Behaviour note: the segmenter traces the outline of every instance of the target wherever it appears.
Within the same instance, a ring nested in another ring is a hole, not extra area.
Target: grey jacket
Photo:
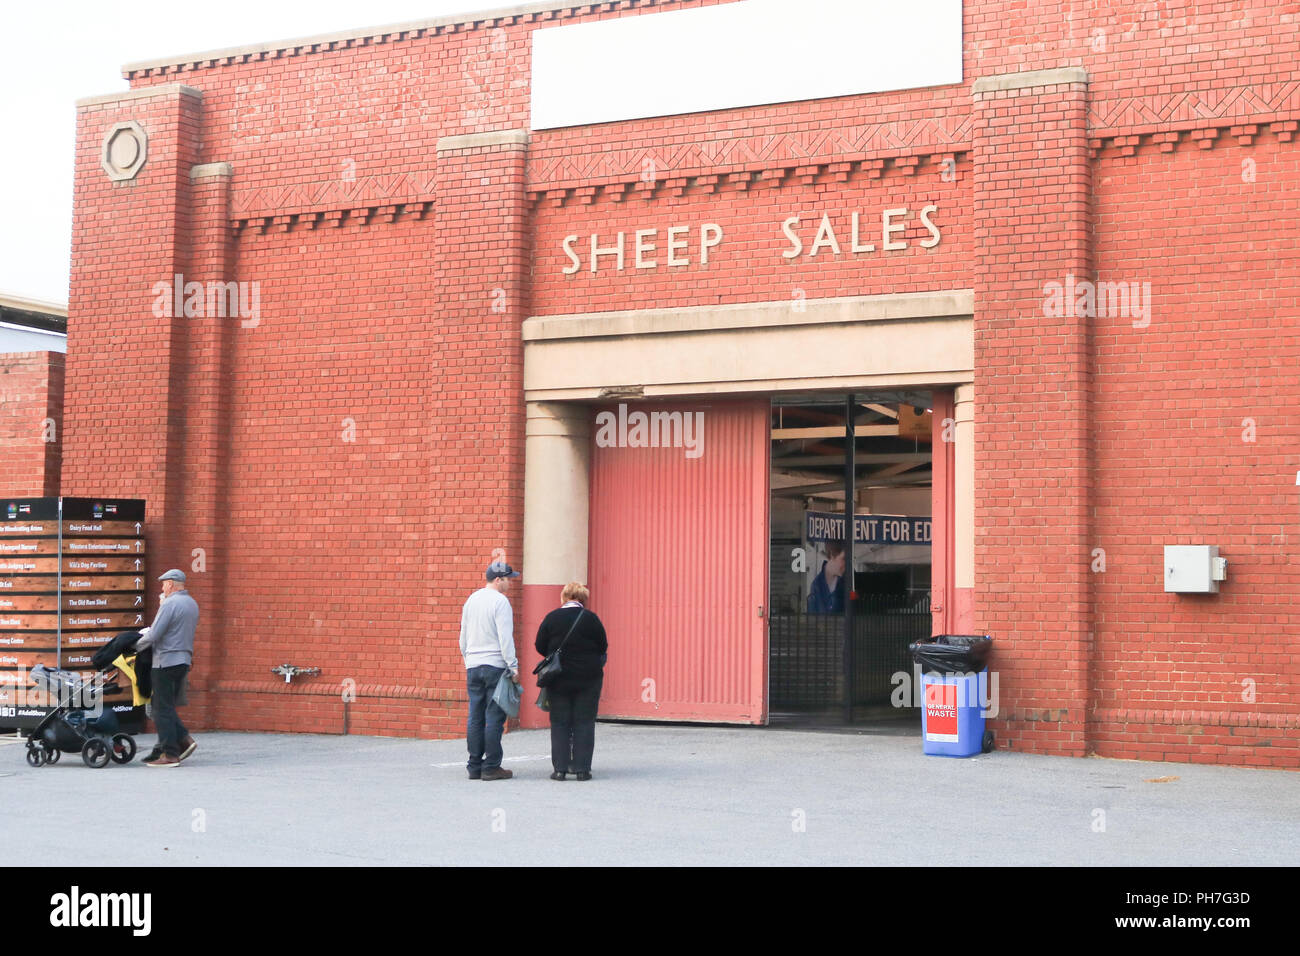
[[[199,617],[197,604],[187,591],[177,591],[161,605],[149,632],[147,644],[153,647],[153,668],[159,668],[192,663],[195,633]]]

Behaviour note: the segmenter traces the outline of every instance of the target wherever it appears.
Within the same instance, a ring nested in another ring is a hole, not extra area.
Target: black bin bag
[[[988,635],[941,635],[910,644],[909,651],[925,673],[954,673],[979,672],[986,667],[993,640]]]

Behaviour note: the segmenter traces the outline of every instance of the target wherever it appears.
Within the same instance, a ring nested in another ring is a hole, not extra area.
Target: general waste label
[[[930,683],[925,688],[926,739],[935,742],[958,742],[958,686],[954,684]]]

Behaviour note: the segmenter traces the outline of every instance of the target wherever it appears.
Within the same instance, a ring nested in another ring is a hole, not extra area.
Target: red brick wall
[[[453,639],[459,608],[495,547],[520,557],[524,436],[518,324],[531,314],[964,288],[976,290],[977,623],[999,641],[1003,739],[1018,749],[1296,766],[1297,672],[1283,648],[1297,639],[1294,454],[1296,228],[1286,189],[1296,181],[1297,53],[1294,5],[967,0],[962,85],[538,132],[529,144],[437,153],[442,137],[528,126],[529,32],[557,23],[703,5],[626,2],[195,64],[133,76],[135,87],[182,83],[202,91],[201,101],[165,86],[155,98],[86,107],[79,116],[63,492],[147,497],[153,565],[191,567],[196,546],[209,558],[195,580],[210,658],[195,671],[200,713],[212,726],[339,731],[350,679],[358,698],[345,706],[352,732],[459,734],[464,680]],[[1042,314],[1043,284],[1066,274],[1152,280],[1156,312],[1146,330],[1110,320],[1057,322]],[[256,327],[154,317],[151,286],[174,272],[259,282],[262,318]],[[805,244],[827,210],[842,244],[852,210],[872,232],[884,207],[911,209],[908,250],[785,260],[781,220],[800,213]],[[1231,579],[1216,599],[1165,596],[1156,577],[1162,544],[1203,541],[1223,546]],[[150,129],[149,160],[137,180],[113,185],[98,166],[102,130],[122,118]],[[598,232],[606,245],[624,230],[629,268],[563,276],[562,237]],[[1083,65],[1088,84],[972,97],[977,77]],[[681,270],[664,266],[665,226],[719,222],[724,244]],[[631,269],[633,230],[658,226],[658,270]],[[322,667],[322,676],[285,686],[268,668],[284,662]],[[926,252],[915,214],[933,201],[943,242]],[[230,182],[188,180],[198,162],[233,164]],[[1244,417],[1257,419],[1257,442],[1239,440]],[[1254,158],[1258,178],[1246,185],[1240,163]],[[1241,701],[1243,679],[1256,681],[1256,701]],[[1091,570],[1096,547],[1106,550],[1106,572]]]
[[[1103,279],[1150,283],[1150,317],[1098,317],[1095,326],[1095,546],[1105,550],[1105,572],[1092,575],[1097,605],[1094,702],[1099,720],[1095,749],[1106,755],[1296,767],[1300,760],[1294,720],[1300,712],[1300,667],[1293,652],[1300,629],[1295,597],[1300,591],[1300,511],[1296,507],[1300,438],[1300,328],[1295,315],[1300,278],[1300,226],[1294,214],[1294,186],[1300,179],[1300,148],[1262,127],[1254,137],[1223,135],[1207,150],[1185,137],[1167,152],[1148,144],[1127,157],[1112,146],[1095,163],[1098,275]],[[1228,578],[1218,595],[1172,595],[1163,591],[1163,548],[1165,544],[1216,544],[1228,561]],[[1163,726],[1152,726],[1151,711],[1164,716]]]
[[[65,355],[57,352],[38,351],[0,354],[0,494],[15,497],[53,496],[59,494]],[[52,423],[52,432],[46,423]]]
[[[228,394],[229,446],[219,517],[227,528],[221,681],[288,693],[269,669],[282,663],[323,668],[322,676],[293,685],[328,687],[341,724],[343,680],[351,679],[363,694],[370,685],[427,686],[430,602],[428,508],[436,489],[430,484],[430,423],[437,396],[430,383],[436,329],[433,275],[393,267],[433,241],[432,220],[242,233],[237,242],[237,275],[259,286],[261,318],[256,326],[229,323],[234,360]],[[236,696],[249,707],[270,706],[278,697],[248,698]],[[241,707],[227,700],[218,714],[235,714]]]
[[[439,137],[528,126],[531,31],[570,22],[602,20],[645,10],[652,12],[708,6],[728,0],[659,0],[633,5],[623,0],[607,11],[588,5],[530,15],[328,44],[316,49],[299,47],[216,65],[205,63],[130,76],[133,88],[180,81],[204,89],[202,163],[231,162],[237,169],[233,211],[253,214],[316,206],[318,197],[343,199],[403,197],[426,188],[435,167]]]

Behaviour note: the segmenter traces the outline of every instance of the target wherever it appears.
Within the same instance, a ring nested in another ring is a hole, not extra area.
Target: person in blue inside
[[[808,598],[808,613],[813,614],[842,613],[844,609],[846,582],[844,577],[846,558],[844,544],[839,541],[826,541],[827,559],[823,561],[821,570],[814,579]]]

